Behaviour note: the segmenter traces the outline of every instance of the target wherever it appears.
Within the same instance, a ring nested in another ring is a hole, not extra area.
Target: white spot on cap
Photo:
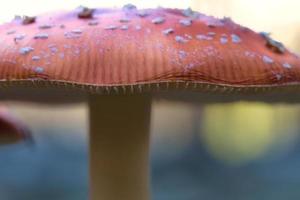
[[[129,18],[121,18],[119,21],[122,23],[127,23],[131,21]]]
[[[190,35],[189,34],[185,34],[184,36],[189,39],[190,39],[190,40],[194,38]]]
[[[190,63],[185,66],[186,69],[185,70],[189,71],[190,70],[194,68],[195,68],[196,65],[194,63]]]
[[[199,40],[212,40],[213,38],[209,36],[201,34],[199,34],[195,37]]]
[[[34,61],[39,61],[41,59],[40,56],[33,56],[32,59]]]
[[[220,40],[221,44],[226,44],[228,41],[227,37],[221,37]]]
[[[263,31],[259,33],[262,37],[266,38],[270,38],[271,36],[271,32],[267,32]]]
[[[50,50],[53,54],[57,52],[58,52],[58,48],[54,46],[49,46]]]
[[[192,20],[190,19],[182,19],[178,22],[182,25],[185,26],[191,26],[192,24]]]
[[[17,32],[15,30],[11,30],[6,33],[8,35],[15,34]]]
[[[187,54],[185,51],[181,50],[179,50],[179,58],[182,59],[186,58]]]
[[[183,9],[182,14],[187,17],[197,18],[199,15],[200,14],[196,12],[191,9],[192,8],[188,8],[184,10]]]
[[[82,34],[83,31],[80,29],[73,29],[71,32],[75,34]]]
[[[245,56],[253,58],[255,57],[255,53],[254,52],[246,51],[245,50],[245,54],[244,52]]]
[[[162,17],[157,17],[153,19],[152,18],[152,23],[157,24],[161,24],[165,22],[165,19]]]
[[[99,22],[97,21],[92,21],[88,22],[88,25],[91,26],[95,26],[99,24]]]
[[[23,16],[22,19],[22,24],[25,25],[31,24],[35,22],[36,21],[36,17],[32,16]]]
[[[287,69],[291,69],[292,67],[293,66],[288,63],[285,63],[281,65],[283,66],[283,67]]]
[[[33,49],[35,48],[29,47],[23,47],[19,49],[19,53],[23,55],[25,55],[35,50]]]
[[[35,67],[34,70],[34,72],[39,73],[39,74],[44,72],[44,68],[42,67]]]
[[[181,43],[187,43],[188,41],[188,40],[181,36],[175,36],[175,38],[176,42]]]
[[[39,25],[38,28],[41,29],[48,29],[52,28],[52,25],[48,24],[41,24],[43,25]]]
[[[34,39],[46,39],[50,36],[46,33],[40,33],[36,35],[35,34]]]
[[[274,51],[278,53],[279,53],[283,54],[285,51],[286,50],[283,44],[275,40],[270,37],[270,33],[262,32],[259,34],[264,38],[266,39],[267,43],[267,47],[271,48]]]
[[[210,36],[215,36],[217,34],[214,32],[208,32],[207,35]]]
[[[241,38],[237,35],[236,34],[232,34],[231,37],[233,43],[240,43],[241,42]]]
[[[128,30],[128,25],[123,25],[119,28],[122,30]]]
[[[70,39],[73,38],[79,38],[80,36],[80,34],[71,32],[65,32],[64,34],[66,38]]]
[[[93,16],[93,12],[94,14],[95,9],[87,8],[89,7],[80,6],[79,9],[79,11],[77,15],[78,18],[86,19],[94,17]]]
[[[137,9],[137,7],[135,5],[131,4],[127,4],[123,6],[123,9],[126,10],[130,10]]]
[[[18,34],[13,38],[16,40],[23,40],[24,39],[26,35],[24,34]]]
[[[278,81],[279,81],[284,77],[280,74],[276,74],[275,76],[277,80]]]
[[[104,28],[106,30],[114,30],[118,29],[118,26],[114,25],[110,25]]]
[[[169,28],[164,30],[161,32],[165,35],[168,35],[174,33],[174,29],[173,28]]]
[[[273,59],[269,57],[264,55],[262,58],[264,62],[268,64],[271,64],[275,61]]]
[[[216,18],[209,16],[201,16],[201,18],[200,18],[208,27],[213,28],[217,27],[224,26],[224,23],[220,20]]]
[[[149,15],[149,13],[148,13],[144,10],[139,10],[137,13],[137,15],[141,17],[145,17]]]

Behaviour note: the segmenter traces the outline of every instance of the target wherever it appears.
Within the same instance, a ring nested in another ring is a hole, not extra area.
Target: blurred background
[[[197,200],[201,199],[246,200],[296,200],[300,199],[300,125],[300,105],[252,103],[246,102],[223,104],[197,105],[167,101],[154,102],[152,120],[152,170],[153,200]],[[19,118],[29,125],[34,134],[35,146],[24,144],[0,147],[0,200],[80,200],[87,199],[88,193],[88,185],[87,108],[85,104],[80,104],[65,106],[51,106],[5,102]],[[136,4],[139,8],[160,6],[169,7],[191,8],[210,15],[231,17],[237,22],[258,31],[271,32],[274,38],[285,43],[288,48],[300,53],[300,1],[294,0],[191,0],[187,1],[179,0],[160,0],[143,1],[133,0],[129,3]],[[58,9],[72,9],[80,5],[95,7],[103,7],[120,6],[129,2],[120,0],[101,1],[93,0],[75,0],[69,1],[51,0],[8,0],[0,8],[0,22],[8,21],[15,15],[33,15],[43,12]]]

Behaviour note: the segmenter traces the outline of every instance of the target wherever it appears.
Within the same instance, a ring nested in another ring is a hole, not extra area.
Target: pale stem
[[[149,177],[149,128],[151,109],[151,97],[144,95],[136,95],[132,96],[118,95],[109,96],[91,95],[89,100],[90,120],[90,200],[150,200]]]

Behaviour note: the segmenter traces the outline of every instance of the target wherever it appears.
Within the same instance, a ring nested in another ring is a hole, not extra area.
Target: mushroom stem
[[[149,126],[151,110],[151,97],[144,95],[121,96],[117,95],[109,96],[92,95],[89,100],[90,118],[90,176],[91,200],[150,200],[149,183]]]

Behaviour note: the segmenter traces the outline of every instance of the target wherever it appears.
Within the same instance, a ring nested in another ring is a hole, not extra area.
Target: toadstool
[[[81,7],[73,11],[62,11],[31,17],[17,18],[11,22],[0,26],[0,82],[2,99],[37,101],[44,103],[82,101],[88,102],[90,114],[90,184],[91,200],[114,200],[118,199],[129,200],[146,200],[150,198],[149,189],[149,134],[150,112],[152,97],[185,99],[200,102],[209,102],[243,100],[282,101],[299,101],[298,91],[300,83],[300,58],[265,33],[258,33],[235,23],[229,18],[219,19],[196,12],[190,9],[185,10],[160,8],[139,10],[134,5],[127,5],[120,9],[93,9]],[[188,92],[193,98],[185,98]]]

